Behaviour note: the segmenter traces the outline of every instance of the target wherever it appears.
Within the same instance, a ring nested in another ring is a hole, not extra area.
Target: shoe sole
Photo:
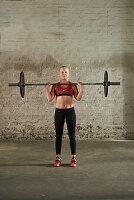
[[[61,162],[59,166],[56,166],[52,165],[55,167],[60,167],[61,166]]]

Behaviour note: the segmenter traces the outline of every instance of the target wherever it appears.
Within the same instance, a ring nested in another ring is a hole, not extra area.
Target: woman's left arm
[[[78,92],[77,86],[74,85],[74,96],[77,101],[80,101],[82,97],[83,91],[83,86],[81,82],[78,82],[79,90]]]

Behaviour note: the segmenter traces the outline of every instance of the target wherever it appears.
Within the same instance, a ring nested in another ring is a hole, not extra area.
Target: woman
[[[49,86],[50,88],[51,83],[48,83],[46,86],[46,96],[48,101],[51,102],[54,98],[56,94],[56,106],[54,119],[56,132],[56,159],[54,165],[56,167],[60,166],[61,164],[61,151],[62,141],[63,129],[65,118],[66,120],[69,138],[70,140],[70,145],[72,156],[70,167],[76,167],[76,147],[75,132],[76,122],[76,118],[73,101],[73,95],[77,101],[80,101],[82,97],[83,90],[83,86],[82,83],[78,83],[79,88],[79,92],[78,90],[76,86],[77,85],[71,84],[73,85],[53,85],[51,91],[49,91]],[[69,75],[69,71],[68,67],[64,66],[63,65],[60,69],[60,82],[58,83],[72,83],[68,81]]]

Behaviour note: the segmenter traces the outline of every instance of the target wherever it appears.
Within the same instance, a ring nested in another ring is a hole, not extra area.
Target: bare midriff
[[[57,96],[56,101],[56,108],[62,109],[66,109],[74,107],[73,101],[73,97],[71,96]]]

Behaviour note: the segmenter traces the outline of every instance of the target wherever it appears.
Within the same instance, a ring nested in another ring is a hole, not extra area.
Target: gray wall
[[[25,74],[25,81],[30,83],[35,82],[45,82],[49,81],[54,82],[59,81],[59,67],[66,64],[70,69],[70,80],[75,82],[79,81],[84,82],[103,82],[103,72],[108,69],[110,81],[120,81],[122,86],[111,86],[107,98],[104,97],[102,86],[85,86],[84,91],[83,98],[79,103],[74,100],[77,117],[77,122],[76,133],[77,139],[88,139],[92,138],[109,139],[134,139],[134,0],[34,0],[0,0],[0,106],[1,110],[0,115],[0,139],[28,139],[26,140],[55,138],[54,124],[53,120],[55,105],[55,100],[49,104],[46,99],[44,87],[27,87],[25,90],[25,98],[21,99],[19,92],[19,88],[8,88],[8,82],[19,82],[19,73],[23,70]],[[64,138],[68,137],[66,125],[65,128]]]

